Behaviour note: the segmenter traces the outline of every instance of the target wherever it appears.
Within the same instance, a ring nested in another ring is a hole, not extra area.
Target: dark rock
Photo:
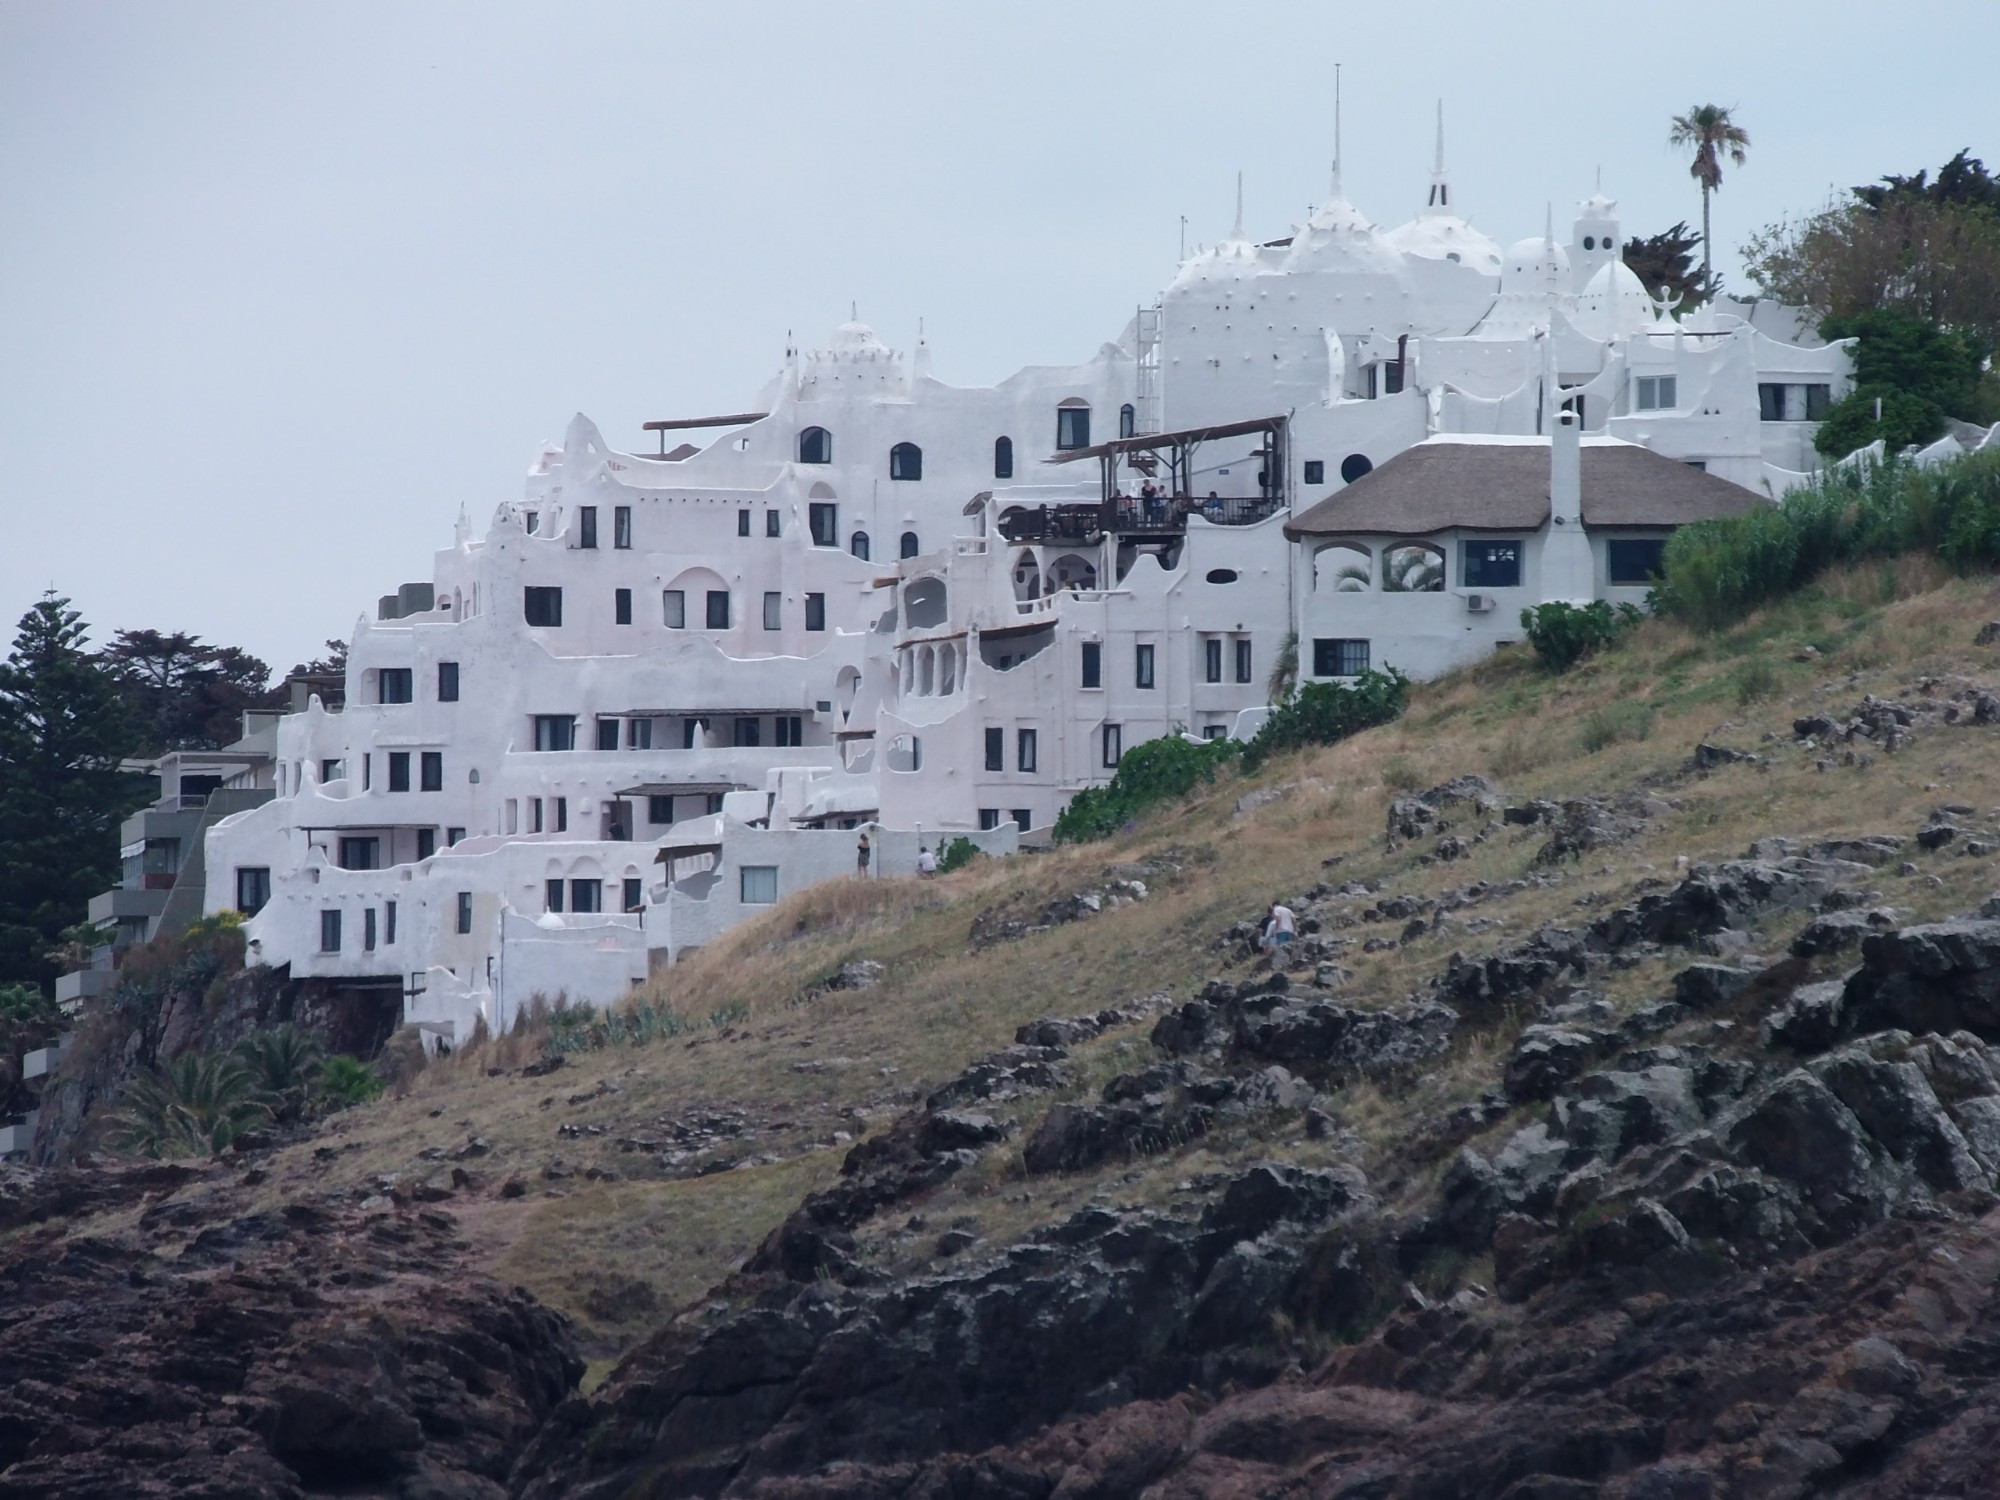
[[[1754,754],[1715,744],[1704,742],[1697,745],[1690,760],[1691,767],[1699,771],[1709,771],[1726,765],[1742,763],[1757,764],[1760,758]]]
[[[1696,963],[1680,971],[1674,978],[1675,1000],[1690,1011],[1701,1011],[1725,1006],[1742,993],[1756,977],[1754,972],[1743,968],[1711,963]]]
[[[534,1063],[524,1066],[521,1070],[522,1077],[544,1077],[567,1066],[568,1060],[566,1054],[556,1053],[548,1056]]]
[[[1506,825],[1525,826],[1553,822],[1561,815],[1561,806],[1553,801],[1538,799],[1526,804],[1506,807],[1503,813],[1503,820]]]
[[[2000,1041],[2000,919],[1959,920],[1871,934],[1862,941],[1862,967],[1847,981],[1845,1000],[1852,1029],[1860,1033],[1889,1029],[1944,1032],[1969,1031],[1985,1040]]]
[[[1578,1233],[1579,1249],[1586,1264],[1631,1267],[1640,1266],[1658,1256],[1689,1249],[1690,1241],[1686,1228],[1667,1208],[1652,1199],[1641,1198],[1621,1211],[1592,1221]]]
[[[1150,1036],[1155,1046],[1168,1053],[1179,1054],[1198,1052],[1208,1043],[1216,1028],[1216,1013],[1210,1005],[1196,999],[1161,1017]]]
[[[1839,882],[1864,867],[1831,861],[1816,861],[1793,857],[1781,861],[1741,860],[1696,866],[1683,880],[1666,892],[1645,895],[1633,906],[1622,907],[1591,923],[1591,947],[1612,953],[1643,941],[1684,944],[1705,936],[1749,926],[1764,915],[1812,906]]]
[[[1445,1051],[1459,1017],[1451,1007],[1433,1002],[1420,1002],[1379,1010],[1348,1007],[1325,999],[1238,1013],[1233,1040],[1239,1053],[1284,1064],[1320,1080],[1371,1075],[1417,1065]]]
[[[1975,634],[1974,644],[1983,646],[2000,642],[2000,621],[1991,621],[1982,625]]]
[[[1846,1010],[1844,981],[1835,980],[1801,987],[1793,992],[1784,1004],[1765,1017],[1761,1029],[1766,1046],[1782,1047],[1801,1053],[1817,1053],[1834,1045],[1843,1032]]]
[[[1944,847],[1959,835],[1960,829],[1949,823],[1930,823],[1916,834],[1916,841],[1922,849],[1933,852]]]
[[[1844,951],[1856,946],[1875,929],[1866,916],[1854,911],[1837,911],[1814,918],[1790,943],[1790,952],[1796,957],[1816,957]]]
[[[1514,948],[1476,959],[1453,953],[1437,986],[1442,998],[1470,1007],[1516,1003],[1567,977],[1582,977],[1587,965],[1587,951],[1582,937],[1567,928],[1544,927]]]
[[[1596,1034],[1543,1025],[1524,1028],[1505,1064],[1503,1085],[1508,1098],[1518,1103],[1549,1099],[1560,1087],[1574,1080],[1582,1071],[1602,1039]]]
[[[1899,858],[1908,841],[1901,836],[1889,833],[1818,841],[1807,852],[1815,859],[1844,861],[1872,866],[1881,866]]]

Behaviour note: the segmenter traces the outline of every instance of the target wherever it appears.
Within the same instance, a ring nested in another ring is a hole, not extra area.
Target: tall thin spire
[[[1236,240],[1245,239],[1243,205],[1243,171],[1239,169],[1236,182],[1236,209],[1232,238]]]
[[[1334,152],[1332,171],[1332,197],[1337,200],[1342,197],[1341,81],[1341,65],[1338,61],[1335,65],[1335,91]]]
[[[1445,169],[1444,125],[1442,101],[1440,97],[1436,104],[1436,130],[1434,172],[1442,177]]]
[[[1448,180],[1445,167],[1443,110],[1441,97],[1436,104],[1436,139],[1433,172],[1426,209],[1426,215],[1444,215],[1451,212]]]
[[[1553,218],[1552,199],[1545,203],[1545,243],[1553,244]]]

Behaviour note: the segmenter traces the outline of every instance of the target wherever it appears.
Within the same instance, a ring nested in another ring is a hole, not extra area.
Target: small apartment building
[[[1394,667],[1417,679],[1435,677],[1522,638],[1521,610],[1552,600],[1644,604],[1672,530],[1693,521],[1743,513],[1760,502],[1745,489],[1617,438],[1579,437],[1573,417],[1564,412],[1551,439],[1443,434],[1416,445],[1289,523],[1285,532],[1296,544],[1296,591],[1301,679],[1347,679],[1365,670]]]

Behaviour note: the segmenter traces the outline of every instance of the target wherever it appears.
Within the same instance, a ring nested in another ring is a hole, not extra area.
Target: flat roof
[[[740,425],[745,425],[762,420],[768,416],[768,412],[755,412],[682,419],[646,421],[642,425],[643,430],[656,432]]]
[[[1277,430],[1286,424],[1289,417],[1278,415],[1179,431],[1122,438],[1084,448],[1061,451],[1045,461],[1053,463],[1066,463],[1088,458],[1190,445],[1216,439]]]

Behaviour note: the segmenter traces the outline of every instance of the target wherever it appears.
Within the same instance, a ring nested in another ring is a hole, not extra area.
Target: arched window
[[[1010,437],[1002,436],[996,439],[994,447],[994,477],[1003,479],[1012,478],[1014,473],[1013,445]]]
[[[892,480],[920,480],[922,476],[922,451],[917,445],[905,442],[892,447],[890,458],[890,476]]]
[[[1084,448],[1090,446],[1090,408],[1081,398],[1067,398],[1058,404],[1058,422],[1056,446],[1059,451]]]
[[[901,534],[899,546],[899,556],[904,559],[913,558],[919,555],[919,542],[917,534],[912,531],[907,531]]]
[[[822,427],[812,426],[801,430],[798,439],[798,461],[803,464],[825,465],[831,463],[832,446],[830,433]]]
[[[1128,438],[1133,436],[1135,432],[1136,415],[1134,405],[1127,403],[1120,407],[1119,422],[1119,437]]]
[[[1351,484],[1371,472],[1373,467],[1372,461],[1364,454],[1357,452],[1348,455],[1341,463],[1340,474],[1344,483]]]
[[[849,549],[852,555],[861,560],[866,561],[870,559],[870,542],[868,534],[864,531],[856,531],[851,536]]]

